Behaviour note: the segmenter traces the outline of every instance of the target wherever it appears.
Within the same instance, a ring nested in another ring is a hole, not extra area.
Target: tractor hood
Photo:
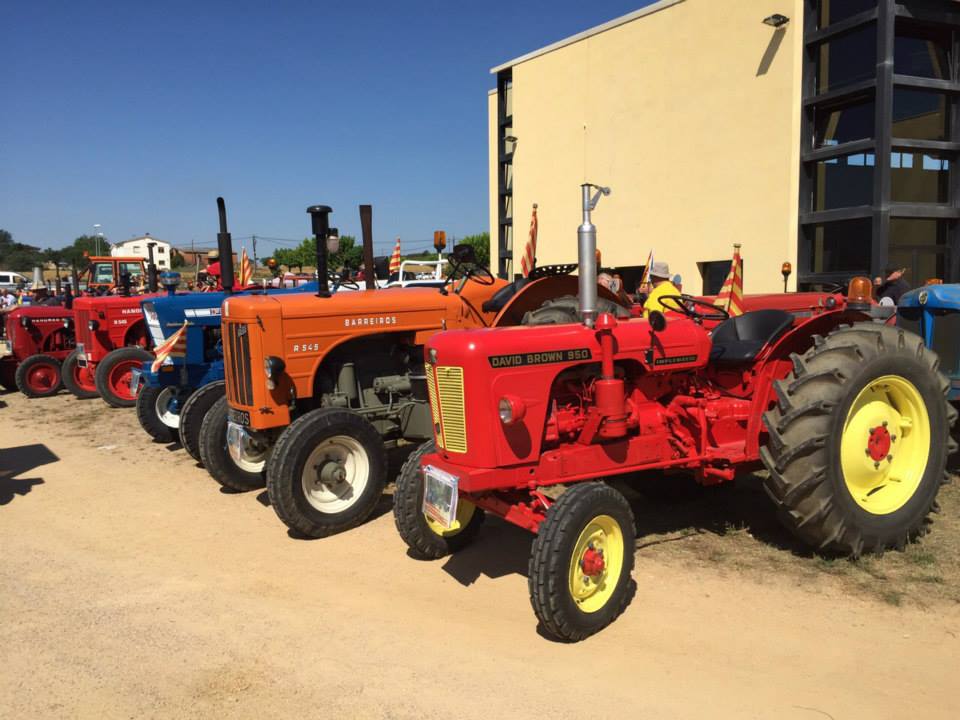
[[[960,307],[960,284],[944,284],[942,285],[930,285],[912,290],[902,295],[898,303],[900,307],[916,308],[922,307],[955,311]]]

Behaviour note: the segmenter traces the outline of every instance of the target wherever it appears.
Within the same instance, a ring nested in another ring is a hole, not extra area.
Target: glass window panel
[[[95,263],[93,274],[95,283],[113,283],[113,265],[109,262]]]
[[[814,147],[819,148],[873,137],[875,124],[875,103],[871,100],[842,108],[828,109],[816,108],[814,119]]]
[[[814,273],[837,272],[868,273],[871,262],[872,219],[867,218],[855,220],[817,225],[806,227],[806,236],[810,251],[810,264],[809,271]]]
[[[931,140],[946,140],[948,132],[947,105],[946,96],[941,93],[894,88],[893,109],[893,136],[897,138]]]
[[[949,202],[949,160],[938,155],[904,152],[893,152],[891,159],[891,199],[895,202],[918,203],[937,203],[944,204]]]
[[[819,0],[819,10],[818,14],[819,22],[819,27],[822,28],[845,19],[861,12],[875,8],[877,4],[876,0]]]
[[[121,263],[121,273],[128,273],[132,276],[139,276],[142,274],[141,267],[139,263],[129,262]]]
[[[860,153],[818,162],[813,164],[813,210],[820,211],[873,204],[875,154]]]
[[[863,28],[826,41],[820,45],[817,60],[817,92],[822,93],[875,77],[876,73],[876,24],[872,23]]]
[[[945,245],[947,241],[948,229],[948,221],[931,219],[895,218],[890,219],[890,246],[928,246]]]
[[[895,49],[894,72],[898,74],[946,80],[950,80],[950,75],[948,55],[950,43],[950,34],[942,31],[929,30],[901,25],[897,26],[897,36],[895,40]]]

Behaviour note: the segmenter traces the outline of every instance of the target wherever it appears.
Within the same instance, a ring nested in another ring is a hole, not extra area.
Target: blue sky
[[[215,197],[225,196],[232,234],[297,239],[309,234],[308,204],[325,203],[334,207],[333,224],[346,233],[359,235],[358,203],[374,205],[374,239],[380,252],[401,235],[405,250],[421,249],[436,228],[460,236],[488,229],[486,92],[495,85],[490,67],[645,5],[650,0],[500,2],[214,2],[6,2],[0,3],[0,224],[19,241],[43,247],[65,245],[100,222],[107,237],[116,241],[146,232],[179,245],[212,244],[216,230]],[[270,254],[270,243],[258,246],[259,255]]]

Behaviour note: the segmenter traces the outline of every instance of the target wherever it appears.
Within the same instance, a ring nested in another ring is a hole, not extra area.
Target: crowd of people
[[[36,283],[28,289],[24,287],[13,290],[6,288],[0,290],[0,312],[8,312],[18,307],[33,305],[38,306],[56,306],[63,305],[69,308],[72,304],[73,294],[69,284],[64,284],[62,292],[59,296],[45,285]]]

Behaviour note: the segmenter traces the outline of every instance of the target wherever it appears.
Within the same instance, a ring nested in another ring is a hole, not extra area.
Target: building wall
[[[514,184],[514,269],[519,268],[533,203],[539,204],[538,264],[576,262],[576,228],[580,222],[579,185],[586,181],[612,187],[612,195],[601,200],[594,217],[604,266],[643,265],[650,250],[683,276],[685,292],[702,292],[698,262],[729,260],[734,242],[742,243],[746,293],[782,290],[781,263],[796,262],[799,180],[799,130],[803,0],[752,0],[748,1],[686,0],[513,66],[513,134],[518,138],[513,158]],[[496,138],[491,136],[491,238],[496,252]],[[774,12],[788,15],[792,21],[779,32],[761,21]],[[496,103],[490,104],[491,132],[496,128]]]
[[[497,93],[495,89],[488,93],[487,101],[488,117],[488,147],[489,199],[490,257],[490,267],[495,274],[499,263],[498,226],[498,206],[497,202],[498,184],[498,158],[497,154],[498,146],[498,107]]]
[[[158,269],[169,269],[171,265],[171,245],[164,241],[151,237],[143,237],[130,239],[113,245],[111,251],[111,256],[125,256],[149,258],[147,242],[157,243],[154,249],[154,259]]]

